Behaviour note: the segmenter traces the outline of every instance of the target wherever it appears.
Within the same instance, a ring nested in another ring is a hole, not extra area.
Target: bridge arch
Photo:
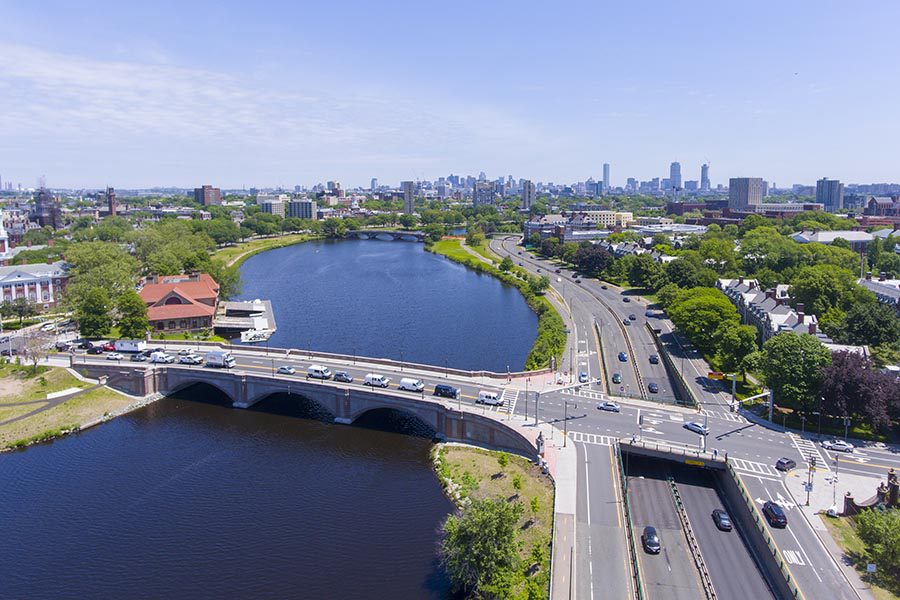
[[[183,381],[165,393],[166,396],[177,396],[185,398],[189,400],[209,403],[233,405],[234,399],[231,390],[227,389],[214,381],[197,380]],[[215,395],[219,395],[225,400],[219,401],[216,400]],[[194,390],[195,393],[188,395],[188,390]]]
[[[353,418],[352,425],[360,427],[398,433],[430,439],[434,439],[438,433],[435,425],[416,412],[407,408],[383,405],[368,408],[360,412]]]
[[[258,395],[250,404],[249,410],[251,410],[301,418],[306,418],[333,423],[336,417],[333,411],[320,401],[313,398],[309,395],[290,390],[274,390]]]

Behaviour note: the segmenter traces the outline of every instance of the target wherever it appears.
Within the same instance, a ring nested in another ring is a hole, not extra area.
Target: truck
[[[147,346],[146,341],[142,340],[116,340],[114,343],[114,348],[116,352],[134,353],[143,352]]]
[[[232,368],[235,366],[236,362],[234,357],[230,351],[220,350],[212,350],[206,354],[206,362],[207,366],[217,368]]]

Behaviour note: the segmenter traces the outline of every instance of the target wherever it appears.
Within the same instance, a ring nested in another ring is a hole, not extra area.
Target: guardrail
[[[620,438],[619,444],[638,447],[688,457],[695,457],[708,463],[716,463],[719,468],[723,468],[727,461],[724,457],[720,456],[716,453],[698,450],[686,444],[680,444],[676,442],[647,441],[647,440],[632,438]],[[705,464],[697,466],[707,466]]]
[[[636,355],[632,345],[630,337],[625,327],[619,319],[612,307],[599,295],[591,291],[586,289],[587,292],[601,303],[613,317],[624,338],[628,352],[631,358],[630,362],[637,381],[640,395],[639,398],[643,399],[647,399],[647,394],[641,373],[636,364]]]
[[[640,569],[634,530],[631,521],[629,500],[628,499],[628,486],[619,444],[614,445],[617,461],[623,498],[624,518],[626,525],[626,533],[628,540],[630,559],[631,571],[633,583],[634,598],[638,600],[643,600],[644,597],[640,574]]]
[[[671,487],[675,505],[677,511],[689,546],[696,566],[700,574],[701,583],[703,586],[705,594],[708,600],[716,600],[717,598],[709,573],[704,561],[696,538],[694,534],[685,510],[684,506],[673,477],[669,476],[667,479]]]
[[[739,490],[742,498],[750,511],[755,525],[762,534],[768,548],[772,554],[791,593],[794,599],[798,599],[805,600],[805,596],[796,584],[793,576],[789,569],[785,560],[763,521],[764,517],[761,512],[752,496],[746,488],[731,463],[726,463],[726,469],[737,484]]]
[[[678,404],[696,407],[698,404],[696,397],[690,387],[685,380],[682,372],[677,369],[670,354],[667,346],[660,340],[659,335],[649,323],[645,324],[652,337],[662,359],[668,373],[672,375],[673,381],[675,382],[679,398],[676,399]]]

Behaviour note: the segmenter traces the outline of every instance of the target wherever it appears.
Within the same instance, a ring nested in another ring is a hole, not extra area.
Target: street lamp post
[[[850,422],[850,417],[845,415],[843,418],[844,419],[844,423],[845,431],[844,439],[846,442],[848,435],[848,429]]]
[[[568,401],[564,399],[564,447],[566,447],[567,441],[567,417]]]
[[[805,415],[801,415],[801,435],[802,437],[805,433],[805,425],[806,417]]]

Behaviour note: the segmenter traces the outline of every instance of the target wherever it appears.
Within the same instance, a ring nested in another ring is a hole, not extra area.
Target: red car
[[[113,342],[107,342],[101,346],[104,351],[109,352],[115,351],[115,346]]]

